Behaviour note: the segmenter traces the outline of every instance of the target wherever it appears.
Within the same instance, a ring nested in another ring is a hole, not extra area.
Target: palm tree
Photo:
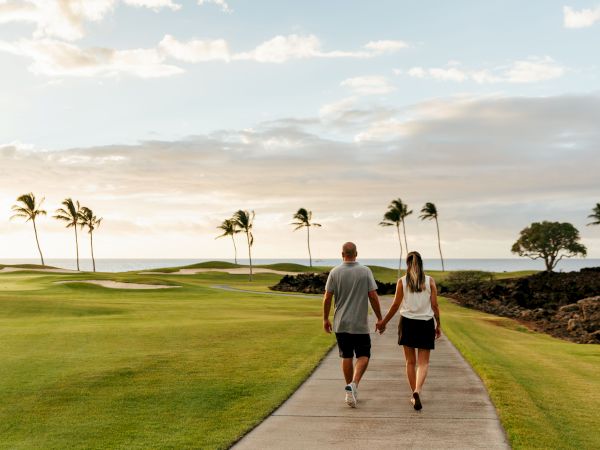
[[[35,195],[32,193],[22,195],[17,198],[17,202],[21,202],[21,205],[17,204],[13,205],[11,209],[14,213],[11,219],[16,218],[25,218],[27,222],[31,220],[32,221],[37,245],[41,260],[42,265],[45,265],[44,260],[40,246],[37,232],[36,221],[36,216],[45,215],[48,213],[44,210],[40,209],[44,199],[43,197],[37,205]]]
[[[597,203],[593,210],[592,214],[587,217],[590,218],[594,220],[594,221],[586,225],[589,225],[587,226],[594,225],[600,225],[600,203]]]
[[[297,220],[291,224],[296,225],[295,231],[301,228],[306,227],[307,231],[307,241],[308,245],[309,261],[310,267],[312,267],[312,258],[310,248],[310,226],[321,227],[321,224],[315,223],[311,223],[312,215],[312,211],[308,211],[304,208],[300,208],[294,215],[293,219]]]
[[[420,216],[421,220],[435,220],[437,232],[438,241],[438,245],[442,267],[442,271],[445,271],[444,262],[441,246],[439,227],[438,218],[438,213],[435,204],[427,202],[421,210],[421,214]]]
[[[78,200],[75,204],[71,198],[67,198],[61,204],[65,207],[56,210],[56,214],[54,217],[55,219],[60,220],[66,222],[66,228],[72,227],[74,228],[76,245],[76,256],[77,270],[80,271],[79,259],[77,226],[80,220],[80,214],[81,210],[79,202]]]
[[[237,264],[237,249],[234,237],[235,233],[236,234],[242,231],[237,227],[237,222],[233,219],[227,219],[223,221],[223,223],[219,226],[217,228],[222,230],[224,233],[217,237],[216,239],[227,236],[231,236],[234,247],[235,264]]]
[[[80,214],[80,219],[79,223],[82,229],[87,226],[90,236],[91,254],[93,265],[93,271],[96,271],[95,265],[95,261],[93,249],[93,231],[99,227],[102,221],[102,218],[97,218],[94,214],[92,210],[85,206],[81,207]]]
[[[255,211],[239,210],[232,217],[237,227],[246,234],[247,238],[249,259],[250,269],[249,278],[251,282],[253,273],[252,269],[251,248],[254,242],[252,232],[251,232],[255,215]]]
[[[408,206],[399,198],[392,201],[389,207],[393,207],[398,210],[401,218],[403,232],[405,244],[406,251],[409,252],[406,235],[405,218],[414,212],[412,210],[408,211]]]
[[[384,214],[383,221],[378,224],[381,226],[395,226],[397,230],[398,240],[399,238],[400,252],[399,258],[398,277],[402,276],[401,275],[401,268],[402,264],[403,252],[402,241],[400,231],[400,225],[402,222],[401,211],[392,204],[389,204],[388,211]]]

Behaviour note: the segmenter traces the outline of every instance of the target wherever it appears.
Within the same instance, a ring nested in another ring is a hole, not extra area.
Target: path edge
[[[488,387],[483,379],[475,368],[471,364],[468,360],[460,351],[447,334],[444,333],[446,339],[453,349],[468,366],[481,382],[485,389],[486,395],[490,402],[493,406],[496,413],[497,419],[500,425],[506,443],[508,447],[512,449],[513,447],[510,440],[503,423],[498,412],[498,409],[495,403],[491,397],[489,393]]]

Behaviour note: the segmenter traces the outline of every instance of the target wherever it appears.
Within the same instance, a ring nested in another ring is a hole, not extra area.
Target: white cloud
[[[584,28],[589,27],[600,20],[600,6],[592,9],[583,9],[578,11],[568,6],[563,6],[564,20],[564,27],[569,28]]]
[[[151,9],[157,11],[163,8],[167,8],[176,11],[180,9],[181,5],[173,2],[173,0],[122,0],[127,4],[132,6],[143,7]]]
[[[229,51],[227,42],[223,39],[209,40],[192,40],[185,42],[179,41],[170,35],[165,35],[159,44],[159,48],[167,55],[175,59],[191,63],[220,60],[223,61],[229,61],[231,56]]]
[[[561,77],[565,72],[565,67],[558,65],[551,57],[546,57],[544,58],[534,58],[527,60],[514,62],[510,68],[505,73],[505,80],[512,83],[527,83],[540,81],[544,81]]]
[[[382,76],[359,76],[343,80],[339,85],[350,88],[355,94],[361,95],[388,94],[396,89],[389,83],[388,79]]]
[[[50,37],[73,41],[83,38],[85,34],[84,23],[101,21],[105,16],[114,10],[120,0],[30,0],[26,2],[9,0],[0,2],[0,23],[21,22],[31,23],[36,26],[32,37],[39,38]],[[163,8],[178,10],[181,6],[171,0],[121,0],[126,4],[131,6],[148,8],[157,11]]]
[[[548,56],[542,58],[536,57],[532,57],[528,59],[515,61],[508,65],[497,67],[493,69],[482,69],[474,70],[461,68],[459,63],[455,62],[451,62],[445,67],[435,67],[431,68],[413,67],[406,72],[409,76],[417,78],[428,78],[443,81],[452,81],[456,82],[473,81],[480,84],[493,83],[528,83],[544,81],[555,79],[563,76],[567,69]],[[398,75],[404,73],[402,70],[397,69],[393,72]]]
[[[317,57],[322,54],[320,40],[314,35],[303,36],[293,35],[283,36],[279,35],[259,45],[253,50],[249,52],[235,54],[234,59],[243,60],[253,60],[259,62],[278,63],[282,63],[292,59],[299,59]]]
[[[118,50],[109,48],[81,48],[73,44],[49,38],[24,39],[14,42],[0,41],[0,50],[32,59],[31,71],[37,74],[52,76],[68,75],[73,76],[102,76],[123,73],[143,77],[165,77],[184,72],[180,67],[165,63],[168,58],[189,63],[197,63],[211,61],[247,60],[263,63],[281,63],[296,59],[319,58],[370,58],[382,54],[383,50],[378,49],[351,51],[322,51],[319,39],[314,35],[301,36],[299,35],[277,36],[260,44],[249,52],[232,53],[225,39],[213,39],[180,41],[167,33],[155,48]],[[371,87],[371,93],[381,93],[390,92],[391,88],[380,83],[379,87]],[[374,47],[392,47],[391,44],[381,44]],[[365,94],[369,88],[365,86],[361,89]],[[148,6],[154,2],[144,2]],[[393,41],[377,41],[389,43]]]
[[[225,0],[198,0],[197,3],[202,6],[202,5],[211,3],[216,5],[220,7],[223,12],[230,13],[234,11],[231,8]]]
[[[363,47],[376,53],[392,53],[403,49],[409,46],[406,42],[397,40],[380,40],[376,41],[371,41],[364,45]]]
[[[184,72],[181,68],[164,63],[164,56],[155,49],[141,49],[119,50],[104,48],[96,48],[82,49],[72,44],[50,39],[39,39],[35,40],[22,40],[15,43],[4,43],[0,41],[0,50],[27,57],[33,60],[30,70],[36,74],[51,76],[112,76],[122,74],[126,74],[144,78],[166,77]]]
[[[233,59],[242,60],[252,60],[265,63],[281,63],[295,59],[320,58],[369,58],[396,51],[407,46],[399,41],[373,41],[366,44],[360,50],[350,51],[339,50],[323,51],[321,42],[316,35],[299,35],[293,34],[288,36],[279,35],[269,40],[262,43],[251,51],[239,53],[233,56]]]

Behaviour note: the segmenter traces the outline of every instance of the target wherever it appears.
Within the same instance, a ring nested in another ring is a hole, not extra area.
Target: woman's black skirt
[[[399,335],[398,344],[414,348],[425,349],[435,349],[435,326],[434,319],[422,320],[412,319],[400,316]]]

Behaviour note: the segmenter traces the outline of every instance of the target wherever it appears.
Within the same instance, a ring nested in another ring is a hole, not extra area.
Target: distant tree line
[[[571,224],[545,221],[533,223],[521,231],[519,239],[512,245],[511,252],[533,259],[544,259],[547,271],[552,271],[561,259],[577,256],[586,256],[587,249],[580,241],[579,231]],[[93,271],[96,272],[93,244],[93,233],[100,225],[103,219],[96,216],[90,208],[84,206],[68,197],[62,203],[62,208],[57,209],[54,218],[65,223],[66,228],[74,228],[77,270],[80,270],[79,257],[79,246],[77,228],[87,229],[89,236]],[[237,265],[237,250],[235,235],[242,232],[246,235],[249,263],[249,275],[251,281],[253,274],[252,255],[251,251],[254,241],[252,230],[255,217],[255,211],[238,210],[230,218],[226,219],[217,227],[223,233],[216,237],[231,237],[234,248],[234,260]],[[399,244],[398,276],[401,276],[403,253],[409,251],[405,219],[414,212],[398,197],[391,201],[379,225],[386,227],[395,227]],[[11,218],[21,218],[32,222],[36,243],[40,256],[42,265],[45,265],[39,240],[36,219],[48,213],[41,208],[44,198],[38,202],[33,192],[18,197],[16,204],[12,206],[13,214]],[[305,208],[299,208],[293,216],[294,231],[305,227],[307,231],[307,245],[310,267],[312,267],[312,256],[310,244],[310,228],[323,226],[312,221],[313,212]],[[445,267],[441,243],[438,211],[435,203],[427,202],[421,209],[419,218],[423,221],[428,220],[435,220],[439,254],[443,272]],[[593,220],[588,225],[600,225],[600,203],[597,203],[588,217]]]

